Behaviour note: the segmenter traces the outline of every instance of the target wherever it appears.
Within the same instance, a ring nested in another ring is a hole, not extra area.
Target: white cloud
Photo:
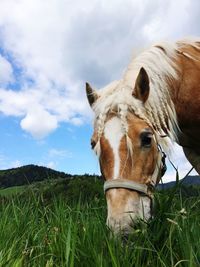
[[[82,1],[78,0],[74,1],[56,0],[43,1],[37,0],[1,0],[0,5],[0,45],[6,53],[10,55],[13,67],[16,71],[18,85],[17,89],[9,89],[1,84],[0,97],[0,111],[7,115],[17,116],[21,118],[21,127],[37,138],[43,137],[57,128],[60,122],[69,122],[76,125],[86,122],[91,115],[84,91],[84,81],[90,81],[98,87],[103,85],[112,80],[120,78],[123,70],[127,65],[133,48],[144,46],[158,39],[174,39],[184,35],[200,34],[199,27],[197,23],[200,12],[200,5],[198,1],[181,0],[164,2],[160,0],[147,1],[119,0],[104,1],[106,0]],[[5,83],[12,82],[12,68],[9,62],[4,61]],[[0,68],[0,78],[2,76]]]
[[[6,86],[8,83],[13,82],[14,77],[13,76],[13,70],[11,65],[7,59],[0,55],[0,83],[1,85]]]
[[[57,122],[56,117],[48,113],[48,112],[41,108],[40,107],[36,109],[34,106],[27,114],[21,121],[21,126],[25,131],[30,132],[33,136],[34,137],[38,139],[45,137],[47,134],[51,132],[57,128]]]
[[[0,152],[0,169],[3,170],[12,168],[16,168],[21,166],[23,165],[21,161],[17,159],[15,160],[11,159],[4,153]]]
[[[72,153],[66,150],[62,150],[53,148],[48,151],[48,156],[51,158],[55,158],[53,157],[58,158],[66,158],[64,157],[70,158],[72,157]]]
[[[56,148],[52,148],[47,151],[47,152],[44,156],[42,160],[43,161],[40,161],[39,165],[45,166],[49,168],[56,169],[58,169],[59,166],[61,161],[64,159],[68,158],[72,158],[73,155],[72,154],[70,151]]]
[[[56,169],[57,164],[55,163],[57,162],[51,161],[45,164],[42,165],[44,166],[48,167],[46,168]]]
[[[160,5],[157,10],[156,10],[152,19],[149,23],[144,26],[143,30],[143,34],[149,38],[153,42],[162,39],[175,39],[185,37],[183,36],[193,34],[197,27],[193,28],[194,29],[188,28],[188,24],[190,21],[191,15],[188,11],[192,5],[190,0],[183,0],[181,1],[170,1],[162,2],[162,6]],[[199,30],[196,31],[199,33]]]
[[[186,158],[183,151],[182,147],[176,144],[174,144],[174,150],[170,158],[171,161],[177,170],[178,170],[179,178],[180,179],[184,178],[186,174],[190,171],[192,167],[188,160]],[[176,171],[170,162],[167,159],[167,165],[168,169],[166,173],[163,177],[163,182],[168,182],[174,180],[176,180]],[[189,174],[192,175],[198,175],[196,171],[194,170]]]
[[[9,168],[17,168],[22,166],[23,165],[20,160],[16,160],[12,162],[11,161]]]

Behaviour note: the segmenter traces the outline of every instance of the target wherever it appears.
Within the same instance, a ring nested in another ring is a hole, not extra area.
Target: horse
[[[91,140],[91,145],[99,160],[101,172],[105,182],[104,187],[107,204],[107,224],[114,233],[120,233],[129,234],[136,221],[140,219],[147,221],[152,217],[152,203],[154,190],[165,171],[165,154],[169,156],[173,143],[177,143],[182,147],[186,157],[200,175],[200,38],[168,42],[160,42],[145,50],[132,59],[120,80],[112,82],[100,90],[93,89],[90,84],[86,82],[86,92],[89,103],[95,115],[94,122],[94,130]]]

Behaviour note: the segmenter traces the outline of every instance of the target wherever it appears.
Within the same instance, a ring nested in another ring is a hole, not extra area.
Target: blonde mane
[[[126,119],[127,112],[132,112],[140,118],[147,122],[154,130],[156,140],[163,148],[168,153],[170,147],[169,142],[170,138],[173,141],[177,140],[177,134],[179,130],[175,109],[169,93],[169,85],[178,78],[178,73],[179,69],[176,63],[178,53],[182,53],[181,48],[186,44],[195,45],[195,42],[189,41],[181,41],[183,42],[169,43],[161,43],[153,46],[132,59],[122,79],[118,81],[113,82],[104,88],[98,91],[99,97],[93,107],[96,118],[95,122],[99,137],[99,139],[103,131],[106,118],[108,113],[113,110],[117,110],[117,114],[121,119],[124,132],[127,137],[127,144],[130,151],[130,141],[128,135],[128,127]],[[149,77],[150,85],[150,94],[147,101],[144,104],[139,100],[132,96],[137,76],[142,66],[145,69]],[[99,143],[96,147],[97,154],[100,154],[100,146]],[[162,136],[167,134],[168,138],[162,138]]]

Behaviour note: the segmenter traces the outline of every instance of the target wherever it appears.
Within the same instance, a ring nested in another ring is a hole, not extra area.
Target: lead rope
[[[183,178],[182,178],[180,183],[182,184],[187,176],[191,173],[194,168],[193,165],[190,169]],[[168,158],[169,161],[172,166],[175,170],[178,175],[178,168],[176,167],[175,166],[172,161]]]
[[[158,184],[159,180],[158,182],[159,177],[161,179],[162,177],[165,173],[167,169],[165,161],[166,157],[166,155],[161,146],[159,144],[157,145],[158,149],[158,153],[159,153],[157,161],[156,167],[153,174],[152,173],[151,179],[151,183],[153,186],[154,187]],[[159,176],[159,171],[160,173],[160,177]]]

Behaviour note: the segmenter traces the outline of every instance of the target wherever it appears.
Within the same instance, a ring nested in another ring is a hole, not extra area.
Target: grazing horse
[[[152,204],[153,190],[164,172],[165,167],[163,151],[168,155],[173,140],[183,147],[185,156],[200,175],[200,39],[195,40],[183,40],[172,43],[163,42],[151,47],[132,59],[122,79],[111,83],[103,89],[96,91],[86,82],[86,90],[89,103],[95,113],[94,132],[90,144],[98,156],[102,175],[105,180],[104,189],[106,196],[108,213],[107,224],[115,233],[122,231],[126,234],[130,232],[132,224],[139,218],[147,220],[152,216]]]

